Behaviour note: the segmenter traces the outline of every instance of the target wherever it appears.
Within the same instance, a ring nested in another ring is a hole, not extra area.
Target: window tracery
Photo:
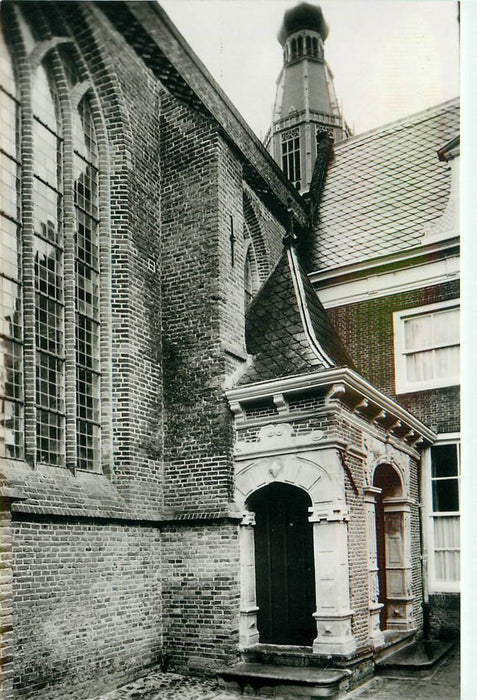
[[[2,208],[2,228],[7,231],[4,243],[6,265],[2,269],[2,321],[0,329],[6,375],[2,383],[3,399],[4,457],[27,458],[53,466],[67,466],[90,470],[98,469],[100,461],[100,330],[100,218],[99,195],[100,177],[98,138],[91,101],[91,85],[83,80],[84,71],[65,41],[47,36],[48,41],[38,43],[38,26],[33,32],[25,18],[14,8],[23,43],[21,51],[29,55],[28,74],[22,85],[31,84],[31,90],[21,92],[27,115],[21,125],[31,143],[32,158],[27,158],[21,174],[19,101],[16,96],[11,54],[3,40],[1,65],[2,93],[8,98],[1,101],[8,129],[2,134],[2,189],[9,193]],[[31,382],[25,402],[30,405],[29,418],[24,410],[24,386],[28,380],[23,373],[23,338],[30,335],[35,368],[29,369]],[[20,205],[23,189],[30,192],[32,216],[21,222]],[[33,308],[25,317],[25,328],[22,333],[22,281]],[[35,450],[23,433],[28,426],[36,444]]]

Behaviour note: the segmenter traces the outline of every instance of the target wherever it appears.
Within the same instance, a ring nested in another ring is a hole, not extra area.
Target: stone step
[[[391,654],[380,660],[376,661],[375,670],[377,675],[392,677],[425,678],[430,677],[435,671],[453,647],[454,642],[444,642],[436,640],[419,640]]]
[[[306,668],[254,663],[242,662],[226,668],[219,672],[220,685],[226,690],[249,695],[263,696],[279,698],[300,698],[310,700],[314,698],[328,698],[335,699],[341,697],[347,689],[350,675],[346,670]]]
[[[242,660],[249,663],[260,664],[269,664],[279,666],[291,666],[304,667],[313,666],[316,658],[311,647],[305,647],[278,645],[258,644],[242,651]]]
[[[416,630],[404,631],[395,631],[386,630],[384,633],[385,642],[383,646],[377,649],[374,654],[374,658],[376,662],[384,659],[402,649],[416,642]]]

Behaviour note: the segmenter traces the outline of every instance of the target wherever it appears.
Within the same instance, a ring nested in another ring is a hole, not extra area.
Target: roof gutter
[[[438,259],[446,256],[453,251],[459,249],[461,238],[457,235],[442,240],[418,245],[407,250],[357,262],[310,272],[308,276],[313,285],[320,285],[336,280],[340,282],[374,273],[383,272],[391,265],[394,272],[398,267],[404,267],[411,263],[418,264],[423,258],[427,263],[431,257]]]

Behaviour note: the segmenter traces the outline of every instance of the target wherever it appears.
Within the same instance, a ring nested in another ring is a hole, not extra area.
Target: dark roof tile
[[[241,385],[315,371],[333,366],[354,366],[339,337],[331,323],[307,276],[299,264],[295,251],[292,247],[285,250],[281,258],[248,310],[246,320],[246,336],[247,350],[253,357],[253,361],[239,381]]]
[[[457,133],[459,128],[459,102],[453,100],[400,121],[344,141],[335,146],[334,159],[329,169],[321,201],[311,253],[311,269],[319,270],[369,259],[378,256],[384,251],[388,254],[419,245],[429,223],[439,218],[445,208],[450,190],[450,177],[447,163],[438,161],[437,150]]]

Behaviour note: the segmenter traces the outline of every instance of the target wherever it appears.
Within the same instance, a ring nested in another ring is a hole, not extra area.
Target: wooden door
[[[311,646],[316,633],[316,627],[313,615],[316,609],[315,594],[312,524],[308,522],[308,508],[311,504],[308,495],[299,488],[279,483],[274,483],[260,490],[250,498],[248,506],[256,515],[255,538],[255,561],[258,614],[258,627],[261,643]]]

